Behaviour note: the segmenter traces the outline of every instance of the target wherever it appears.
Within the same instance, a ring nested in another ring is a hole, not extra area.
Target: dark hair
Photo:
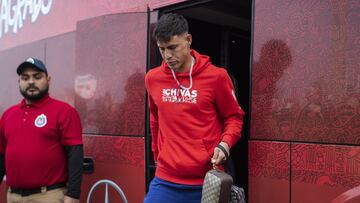
[[[180,15],[173,13],[168,13],[170,14],[166,14],[162,15],[156,24],[154,30],[153,35],[156,40],[164,41],[165,42],[169,41],[172,36],[179,35],[188,32],[188,23],[186,19],[181,15]]]

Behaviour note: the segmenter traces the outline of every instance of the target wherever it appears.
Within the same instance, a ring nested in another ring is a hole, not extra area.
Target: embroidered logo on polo
[[[197,90],[178,89],[163,89],[162,92],[162,100],[163,102],[180,103],[191,103],[196,104],[197,100]]]
[[[46,125],[47,123],[47,119],[46,115],[42,114],[40,115],[38,115],[34,122],[35,126],[40,128]]]

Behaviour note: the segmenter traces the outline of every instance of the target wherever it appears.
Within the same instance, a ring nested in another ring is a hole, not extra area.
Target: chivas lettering
[[[194,103],[194,105],[197,101],[197,94],[198,96],[197,90],[193,90],[177,89],[163,89],[162,92],[162,101],[164,102],[168,102],[187,103]]]

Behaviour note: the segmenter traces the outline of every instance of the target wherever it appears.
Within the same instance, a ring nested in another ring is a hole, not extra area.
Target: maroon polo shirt
[[[79,116],[76,110],[72,107],[64,102],[53,99],[47,95],[40,100],[32,104],[26,104],[24,100],[19,104],[11,107],[3,113],[0,123],[0,154],[5,154],[6,176],[7,185],[16,188],[35,188],[62,182],[67,182],[68,176],[66,155],[64,151],[64,146],[78,145],[82,144],[82,130]]]

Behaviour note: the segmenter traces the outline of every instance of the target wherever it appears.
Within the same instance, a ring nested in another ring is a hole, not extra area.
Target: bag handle
[[[232,176],[232,177],[235,182],[235,178],[236,174],[234,164],[231,157],[227,151],[222,145],[218,144],[216,147],[220,149],[225,155],[225,160],[222,164],[223,167],[225,172]],[[217,169],[217,167],[214,163],[213,165],[213,169]]]
[[[234,182],[235,182],[236,174],[235,167],[231,157],[231,154],[222,165],[223,165],[224,169],[224,171],[230,175],[231,176],[232,176]]]

